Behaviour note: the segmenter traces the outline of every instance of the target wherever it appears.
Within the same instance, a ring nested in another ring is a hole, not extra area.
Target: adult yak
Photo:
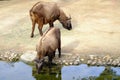
[[[49,68],[51,68],[51,64],[53,59],[55,56],[56,49],[58,49],[59,55],[60,58],[61,56],[61,36],[60,29],[55,27],[51,27],[46,33],[41,36],[43,37],[40,37],[39,42],[38,42],[36,47],[37,55],[35,60],[36,64],[37,71],[39,74],[43,66],[44,62],[44,57],[47,56],[48,56]]]
[[[38,28],[41,36],[42,34],[43,36],[42,29],[43,25],[49,23],[49,26],[52,27],[54,26],[53,22],[57,20],[61,21],[60,22],[63,26],[65,28],[69,30],[73,29],[72,28],[71,22],[71,18],[66,16],[67,15],[63,12],[64,11],[60,9],[55,2],[43,2],[41,1],[37,3],[31,8],[30,12],[30,16],[32,21],[32,30],[31,37],[35,36],[34,35],[35,24],[37,23],[38,24]]]

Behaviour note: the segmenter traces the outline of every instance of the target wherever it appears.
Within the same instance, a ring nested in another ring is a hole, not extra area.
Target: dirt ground
[[[45,1],[57,2],[65,12],[68,16],[70,14],[72,18],[72,22],[73,30],[69,31],[63,28],[61,24],[57,21],[55,22],[55,26],[61,28],[62,38],[62,53],[64,53],[69,54],[69,53],[73,54],[86,55],[92,54],[103,55],[109,55],[116,56],[120,55],[120,0],[42,0]],[[10,50],[18,51],[21,53],[28,50],[35,50],[36,44],[40,36],[38,30],[36,25],[35,33],[35,37],[34,38],[30,38],[31,28],[31,21],[29,15],[29,11],[30,9],[33,5],[34,4],[40,0],[7,0],[5,1],[0,1],[0,51],[3,52]],[[45,25],[43,31],[44,32],[48,29],[48,25]]]

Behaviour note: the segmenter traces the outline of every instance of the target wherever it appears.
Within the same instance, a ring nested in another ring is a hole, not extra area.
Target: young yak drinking
[[[69,30],[73,29],[72,28],[71,22],[71,18],[66,16],[66,15],[63,10],[60,9],[55,2],[43,2],[41,1],[37,3],[30,9],[30,15],[32,22],[32,30],[31,37],[35,36],[34,35],[35,24],[37,23],[38,25],[38,27],[40,35],[43,35],[42,30],[43,25],[45,24],[49,24],[50,27],[54,27],[54,26],[53,22],[57,20],[61,21],[60,22],[63,26],[65,28]]]
[[[51,66],[52,60],[55,56],[56,49],[58,49],[59,53],[59,58],[61,55],[61,38],[60,29],[58,28],[52,27],[40,38],[39,42],[36,47],[37,55],[36,60],[35,58],[37,72],[40,73],[40,71],[42,68],[44,61],[44,57],[47,56],[48,56],[49,69]]]

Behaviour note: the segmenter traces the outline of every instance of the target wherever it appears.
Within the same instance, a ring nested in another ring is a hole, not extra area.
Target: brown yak
[[[71,22],[71,18],[70,17],[68,18],[64,12],[62,12],[64,11],[60,9],[55,2],[43,2],[41,1],[37,3],[30,9],[30,15],[32,22],[32,30],[31,37],[35,36],[34,35],[35,24],[37,23],[38,24],[38,28],[41,36],[42,34],[43,36],[42,29],[43,25],[49,23],[50,28],[51,27],[55,27],[54,26],[53,22],[57,20],[61,21],[60,22],[63,26],[65,28],[69,30],[73,29],[72,28]]]
[[[44,34],[43,35],[40,39],[36,47],[37,55],[36,60],[35,58],[37,72],[40,73],[40,71],[42,68],[44,61],[44,57],[47,56],[48,56],[49,68],[51,67],[52,60],[55,56],[56,49],[58,49],[59,55],[60,58],[61,54],[61,38],[60,29],[58,28],[52,27]]]

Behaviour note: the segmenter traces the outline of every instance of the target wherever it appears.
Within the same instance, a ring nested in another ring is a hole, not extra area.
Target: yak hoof
[[[33,35],[29,36],[32,38],[35,36]]]

